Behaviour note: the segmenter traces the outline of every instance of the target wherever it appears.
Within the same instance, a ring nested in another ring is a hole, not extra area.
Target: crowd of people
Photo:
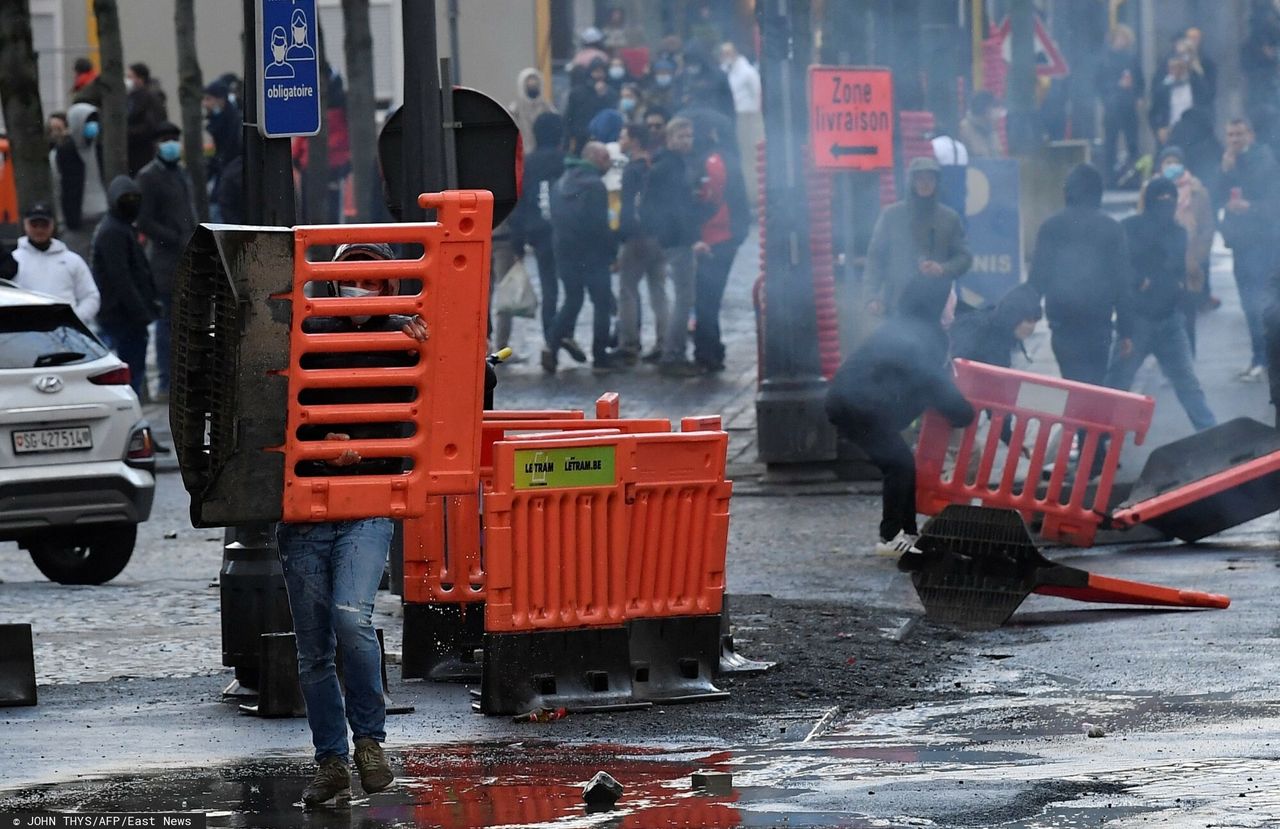
[[[686,377],[724,370],[725,349],[719,328],[720,308],[732,263],[750,225],[752,195],[742,164],[762,135],[760,78],[754,67],[729,43],[721,44],[716,58],[699,38],[686,45],[676,36],[665,37],[656,50],[620,45],[621,10],[615,10],[604,30],[591,27],[580,33],[581,47],[570,63],[569,89],[560,108],[548,98],[545,79],[532,67],[519,73],[510,109],[521,130],[526,156],[522,199],[494,236],[494,338],[497,348],[508,346],[515,316],[537,316],[543,332],[542,370],[555,374],[563,354],[602,373],[653,362],[663,374]],[[576,320],[589,297],[593,322],[590,351],[574,340]],[[531,252],[541,291],[533,308],[524,259]],[[641,285],[647,295],[650,324],[646,325]]]

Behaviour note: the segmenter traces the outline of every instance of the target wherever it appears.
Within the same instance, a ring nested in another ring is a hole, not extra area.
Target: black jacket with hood
[[[712,215],[696,197],[698,182],[692,167],[693,159],[664,148],[653,159],[644,193],[640,196],[639,211],[640,225],[646,235],[652,236],[662,248],[688,247],[699,241],[702,225]]]
[[[157,292],[149,265],[133,224],[137,212],[131,214],[120,205],[123,198],[130,195],[140,196],[139,188],[129,176],[119,175],[113,179],[108,188],[109,211],[96,228],[92,242],[92,273],[101,295],[101,306],[96,319],[105,326],[134,327],[144,326],[158,318]]]
[[[607,192],[599,169],[580,158],[571,158],[566,161],[566,170],[551,191],[551,220],[557,263],[572,262],[588,268],[607,270],[616,250],[616,235],[609,225]]]
[[[550,235],[551,229],[549,218],[551,190],[564,171],[564,120],[559,114],[547,112],[536,117],[533,127],[536,140],[536,149],[525,156],[521,196],[508,222],[514,241],[519,244]]]
[[[935,409],[957,427],[968,425],[974,415],[973,408],[956,387],[947,360],[947,339],[940,327],[903,314],[886,320],[841,366],[831,381],[825,404],[829,420],[844,434],[854,436],[866,430],[868,424],[880,424],[894,431],[905,429],[927,409]]]
[[[1066,208],[1045,221],[1038,232],[1028,282],[1044,297],[1046,315],[1056,334],[1075,334],[1101,329],[1111,330],[1113,314],[1122,300],[1124,288],[1128,283],[1129,261],[1124,233],[1119,223],[1101,211],[1103,184],[1101,174],[1089,164],[1079,164],[1070,172],[1064,185]]]
[[[1178,196],[1177,186],[1163,176],[1151,179],[1143,193],[1143,211],[1122,221],[1131,267],[1129,280],[1117,317],[1117,333],[1122,337],[1131,336],[1134,316],[1156,321],[1165,320],[1181,307],[1185,289],[1187,233],[1174,219]]]
[[[1021,322],[1041,319],[1041,300],[1035,289],[1025,283],[1013,288],[1001,298],[995,306],[983,309],[970,309],[963,305],[958,307],[954,322],[950,330],[951,352],[953,357],[1006,368],[1011,367],[1013,351],[1021,345],[1014,333]]]
[[[185,168],[178,162],[167,162],[157,157],[142,168],[136,179],[142,196],[142,208],[137,220],[137,229],[147,237],[147,255],[157,289],[167,296],[172,290],[172,280],[183,251],[197,225],[191,181]]]

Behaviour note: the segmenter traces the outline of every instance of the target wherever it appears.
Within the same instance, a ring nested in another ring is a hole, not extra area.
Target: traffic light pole
[[[765,309],[762,383],[756,398],[758,457],[772,468],[787,464],[827,462],[835,459],[835,434],[825,415],[826,380],[821,375],[816,330],[816,315],[810,256],[805,157],[808,137],[807,72],[811,60],[812,36],[809,0],[761,0],[756,7],[762,41],[761,66],[765,123]]]

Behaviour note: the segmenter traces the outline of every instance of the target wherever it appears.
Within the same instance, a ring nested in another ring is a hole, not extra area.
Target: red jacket
[[[718,153],[711,153],[705,163],[705,175],[698,197],[705,203],[715,208],[715,212],[702,226],[701,241],[709,245],[715,245],[732,240],[729,209],[725,196],[727,181],[727,170],[722,156]]]

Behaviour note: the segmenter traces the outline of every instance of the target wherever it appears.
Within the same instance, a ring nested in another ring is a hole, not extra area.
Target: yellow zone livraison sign
[[[515,489],[566,488],[608,486],[616,484],[616,446],[586,447],[516,450],[515,455]]]

